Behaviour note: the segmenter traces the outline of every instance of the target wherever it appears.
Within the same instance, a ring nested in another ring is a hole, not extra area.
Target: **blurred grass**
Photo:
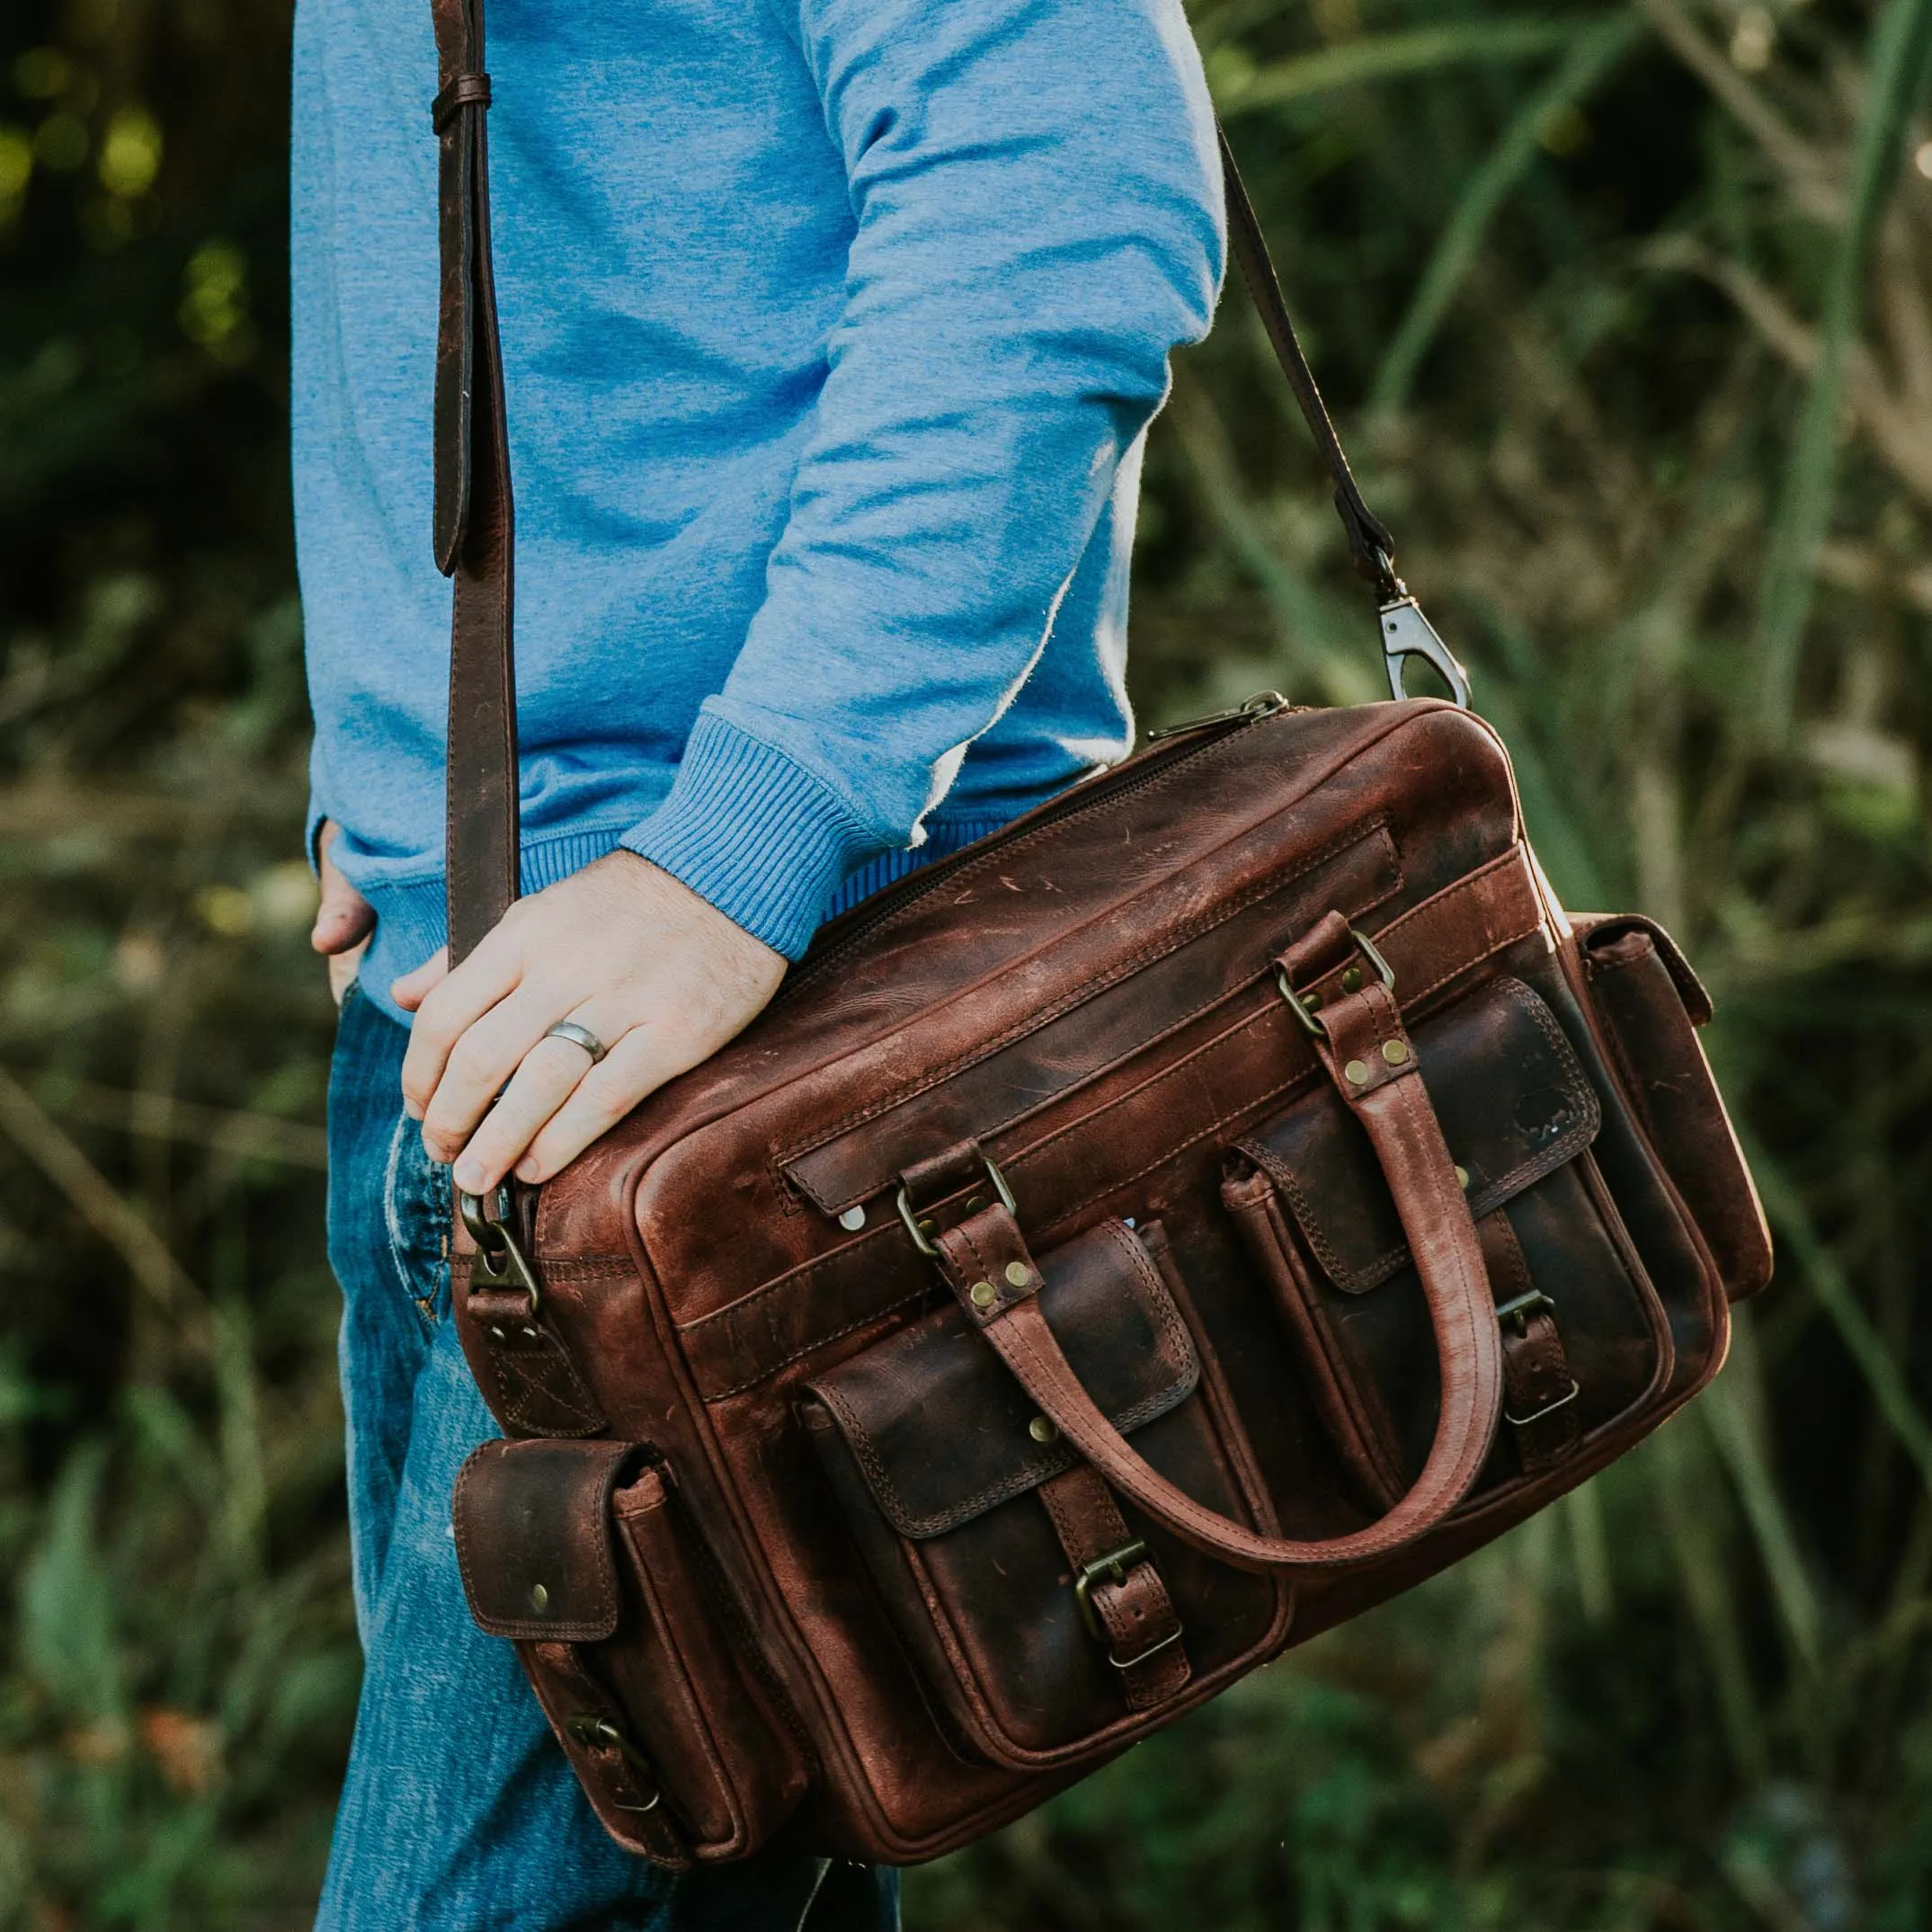
[[[1716,1392],[1638,1456],[1431,1587],[1311,1646],[1004,1835],[910,1882],[921,1932],[1536,1927],[1909,1932],[1932,1922],[1932,1385],[1923,1276],[1932,1193],[1932,884],[1922,788],[1932,666],[1932,164],[1922,1],[1200,0],[1195,25],[1320,369],[1410,577],[1510,740],[1538,850],[1571,904],[1649,909],[1680,932],[1719,996],[1711,1046],[1758,1162],[1784,1261]],[[307,1924],[354,1692],[317,1136],[330,1012],[301,939],[309,895],[298,852],[305,726],[283,458],[286,0],[22,0],[0,40],[0,1928],[282,1928]],[[1375,635],[1260,330],[1234,296],[1225,328],[1184,362],[1150,453],[1135,610],[1137,692],[1155,723],[1277,686],[1319,702],[1376,695]]]

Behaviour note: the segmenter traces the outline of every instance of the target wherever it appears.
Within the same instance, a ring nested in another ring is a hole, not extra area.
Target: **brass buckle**
[[[937,1260],[939,1257],[939,1251],[925,1233],[912,1206],[907,1188],[903,1182],[897,1191],[896,1206],[899,1215],[919,1252],[927,1258]],[[990,1156],[981,1152],[982,1163],[1000,1201],[1011,1215],[1018,1216],[1017,1203],[1000,1170]]]
[[[1073,1585],[1075,1599],[1086,1629],[1096,1641],[1107,1645],[1110,1639],[1091,1604],[1091,1592],[1096,1584],[1106,1580],[1120,1588],[1126,1583],[1127,1567],[1149,1555],[1145,1543],[1137,1538],[1082,1565]]]
[[[621,1758],[645,1779],[654,1793],[649,1803],[641,1805],[615,1804],[615,1808],[637,1815],[645,1815],[657,1809],[663,1800],[656,1769],[612,1723],[592,1714],[575,1714],[567,1719],[565,1727],[574,1741],[588,1748],[601,1746],[615,1749]]]
[[[1557,1305],[1546,1293],[1534,1288],[1496,1306],[1495,1312],[1499,1325],[1510,1321],[1515,1322],[1518,1336],[1527,1335],[1527,1318],[1531,1313],[1546,1309],[1554,1317]]]
[[[510,1230],[511,1194],[506,1184],[496,1189],[493,1198],[494,1216],[485,1214],[483,1197],[459,1191],[459,1209],[464,1226],[477,1247],[470,1276],[470,1287],[521,1289],[529,1297],[530,1315],[534,1320],[539,1308],[540,1295],[534,1271]]]
[[[1319,1014],[1319,1002],[1310,995],[1299,994],[1292,984],[1286,966],[1277,966],[1277,987],[1305,1031],[1313,1037],[1326,1038],[1329,1030]],[[1382,954],[1367,935],[1351,925],[1348,930],[1352,940],[1376,972],[1384,988],[1393,993],[1396,976]]]

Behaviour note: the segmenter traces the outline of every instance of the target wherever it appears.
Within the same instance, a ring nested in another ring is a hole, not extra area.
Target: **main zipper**
[[[1247,699],[1242,706],[1149,733],[1144,744],[1164,743],[1162,752],[1138,752],[1104,775],[1077,783],[1064,794],[1014,821],[1011,825],[917,871],[867,901],[866,914],[823,956],[807,959],[784,983],[773,1004],[782,1003],[845,956],[864,938],[966,865],[975,863],[1003,844],[1109,801],[1126,796],[1254,724],[1304,707],[1293,706],[1278,692],[1268,691]],[[1206,735],[1188,744],[1166,743],[1198,733]]]

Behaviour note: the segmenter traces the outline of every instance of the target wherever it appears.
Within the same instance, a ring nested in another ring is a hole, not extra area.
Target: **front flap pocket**
[[[452,1511],[460,1571],[472,1615],[485,1633],[512,1639],[577,1643],[601,1642],[616,1633],[620,1611],[610,1505],[619,1477],[641,1455],[637,1446],[619,1442],[533,1439],[486,1442],[466,1461],[456,1485]]]
[[[1424,1083],[1478,1221],[1571,1160],[1595,1141],[1601,1108],[1571,1046],[1545,1003],[1524,984],[1505,976],[1414,1029],[1413,1038]],[[1393,1203],[1367,1139],[1330,1085],[1236,1144],[1276,1183],[1329,1280],[1346,1292],[1365,1293],[1409,1266],[1409,1251]]]
[[[1037,1416],[1025,1393],[982,1338],[948,1305],[812,1384],[810,1391],[835,1420],[880,1511],[904,1537],[925,1538],[945,1532],[1073,1467],[1076,1457]],[[1142,1242],[1119,1223],[1108,1223],[1043,1261],[1042,1307],[1081,1383],[1117,1429],[1128,1433],[1180,1404],[1196,1388],[1199,1367],[1190,1337]]]
[[[1591,1156],[1602,1108],[1579,1055],[1548,1006],[1523,982],[1500,976],[1417,1026],[1412,1034],[1420,1073],[1473,1216],[1502,1334],[1504,1399],[1497,1447],[1476,1492],[1564,1461],[1593,1430],[1624,1414],[1667,1374],[1671,1349],[1661,1309]],[[1303,1358],[1307,1392],[1367,1511],[1385,1512],[1416,1479],[1433,1436],[1440,1402],[1436,1347],[1423,1294],[1389,1189],[1367,1135],[1331,1088],[1322,1088],[1235,1143],[1223,1198],[1281,1307]]]
[[[845,1514],[872,1580],[959,1748],[1019,1768],[1069,1765],[1104,1755],[1205,1696],[1279,1641],[1288,1612],[1287,1583],[1235,1571],[1189,1549],[1140,1517],[1067,1447],[957,1307],[948,1304],[815,1381],[800,1395],[799,1416]],[[1267,1503],[1216,1368],[1191,1331],[1161,1229],[1108,1221],[1039,1256],[1040,1308],[1082,1386],[1148,1463],[1210,1509],[1259,1527],[1269,1521]]]

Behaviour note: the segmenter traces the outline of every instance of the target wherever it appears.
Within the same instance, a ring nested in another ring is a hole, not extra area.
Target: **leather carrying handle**
[[[433,546],[437,567],[454,579],[447,757],[446,892],[451,964],[462,958],[500,920],[520,891],[517,717],[513,661],[513,511],[503,367],[490,245],[484,0],[431,0],[438,53],[439,87],[430,112],[439,146],[441,303],[435,383]],[[1233,251],[1280,366],[1329,471],[1356,566],[1384,604],[1406,593],[1393,570],[1393,540],[1363,500],[1287,310],[1261,228],[1224,131],[1217,127]]]
[[[1106,1481],[1182,1541],[1237,1567],[1260,1571],[1346,1564],[1384,1555],[1435,1529],[1465,1498],[1488,1459],[1504,1391],[1501,1339],[1478,1235],[1393,999],[1379,984],[1324,1007],[1325,1033],[1316,1048],[1346,1102],[1368,1135],[1412,1250],[1436,1336],[1441,1383],[1440,1416],[1429,1454],[1414,1485],[1383,1518],[1360,1530],[1331,1539],[1300,1540],[1266,1536],[1205,1508],[1149,1465],[1098,1408],[1074,1375],[1038,1305],[1039,1274],[1014,1216],[999,1202],[937,1239],[942,1272],[965,1309],[1040,1410]]]

